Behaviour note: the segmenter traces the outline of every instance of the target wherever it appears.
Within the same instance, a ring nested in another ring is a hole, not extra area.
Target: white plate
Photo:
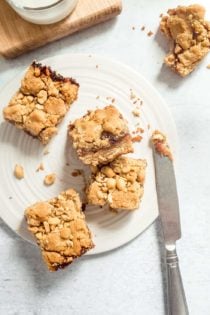
[[[70,187],[74,187],[81,191],[84,186],[83,177],[71,177],[72,169],[83,167],[82,164],[78,165],[77,158],[70,156],[67,138],[67,127],[70,121],[81,116],[91,109],[104,106],[110,103],[107,97],[114,98],[117,107],[128,121],[130,129],[134,131],[136,123],[140,122],[145,131],[143,135],[143,142],[135,144],[135,150],[134,157],[145,158],[148,163],[144,197],[139,210],[117,214],[97,207],[86,210],[86,216],[88,224],[94,235],[95,248],[89,254],[101,253],[118,247],[133,239],[148,227],[156,218],[158,214],[152,151],[149,145],[149,136],[156,127],[168,135],[174,154],[176,154],[177,137],[174,122],[164,101],[150,84],[140,75],[128,67],[101,57],[95,56],[75,54],[58,56],[42,61],[64,75],[74,77],[80,84],[79,98],[73,105],[60,126],[58,135],[51,141],[47,147],[50,153],[46,155],[43,154],[46,148],[41,145],[38,141],[8,123],[4,122],[1,116],[0,127],[0,185],[1,197],[0,214],[2,218],[15,232],[28,241],[33,241],[27,231],[23,217],[24,209],[39,200],[46,200],[56,195],[60,192]],[[20,73],[0,91],[0,103],[1,109],[5,106],[18,87],[23,73]],[[135,108],[130,98],[130,88],[143,100],[140,118],[134,117],[131,111]],[[44,187],[43,182],[44,175],[54,172],[58,175],[56,183],[50,187]],[[25,178],[21,181],[16,179],[13,174],[14,167],[16,163],[24,166]],[[45,171],[36,172],[37,167],[43,161]]]

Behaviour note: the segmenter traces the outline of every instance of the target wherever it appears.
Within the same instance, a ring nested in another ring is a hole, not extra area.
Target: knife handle
[[[169,245],[171,246],[166,246],[166,262],[167,266],[168,284],[168,315],[189,315],[186,299],[183,286],[181,275],[179,267],[179,262],[178,257],[176,251],[176,246],[174,245]]]

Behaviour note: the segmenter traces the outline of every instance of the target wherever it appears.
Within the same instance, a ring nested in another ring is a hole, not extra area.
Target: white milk
[[[37,24],[49,24],[57,22],[63,19],[69,15],[73,10],[77,4],[78,0],[60,0],[60,2],[57,0],[6,0],[11,6],[21,17],[30,22]],[[48,8],[44,9],[42,8],[48,6],[52,6]]]

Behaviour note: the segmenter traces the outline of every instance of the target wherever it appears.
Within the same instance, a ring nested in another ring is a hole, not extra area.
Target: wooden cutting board
[[[0,0],[0,54],[7,58],[11,58],[33,49],[44,45],[55,40],[89,27],[114,17],[120,13],[122,9],[122,4],[121,0],[79,0],[78,4],[72,14],[63,21],[49,25],[36,25],[28,22],[19,17],[11,7],[4,0]]]

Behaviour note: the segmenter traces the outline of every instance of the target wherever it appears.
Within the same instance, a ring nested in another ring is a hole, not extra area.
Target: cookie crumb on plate
[[[14,175],[17,179],[21,179],[24,178],[24,170],[22,166],[17,164],[16,163],[14,171]]]
[[[54,184],[54,183],[56,179],[56,174],[55,173],[51,173],[51,174],[46,175],[44,179],[44,183],[46,186],[50,186],[50,185]]]

